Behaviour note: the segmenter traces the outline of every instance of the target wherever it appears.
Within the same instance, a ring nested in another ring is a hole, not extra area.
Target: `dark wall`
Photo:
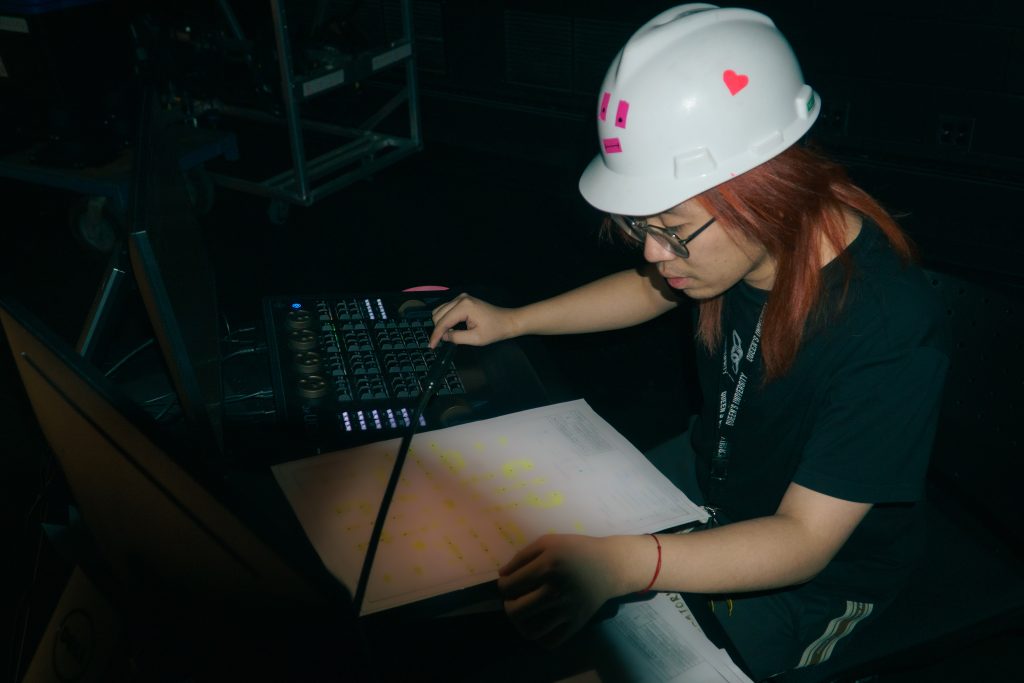
[[[1024,230],[1017,210],[1024,202],[1024,6],[1014,0],[980,0],[970,3],[937,0],[779,1],[744,3],[771,16],[796,49],[809,83],[822,95],[823,113],[811,136],[850,167],[853,176],[900,216],[931,264],[1017,280],[1024,251]],[[514,0],[484,2],[415,0],[414,12],[427,136],[579,169],[596,150],[591,119],[597,89],[609,62],[635,28],[673,2],[553,1]],[[397,14],[397,3],[392,0],[376,7],[386,18]],[[364,3],[363,17],[372,17],[373,3]]]
[[[1016,0],[978,0],[968,3],[945,0],[756,0],[742,4],[770,15],[795,47],[809,83],[822,95],[823,113],[810,136],[848,165],[855,178],[900,217],[933,265],[1016,280],[1024,250],[1024,232],[1016,215],[1024,200],[1024,6]],[[412,0],[424,131],[428,144],[439,142],[536,161],[575,175],[596,151],[592,118],[597,90],[610,60],[638,25],[675,3],[641,0]],[[192,41],[168,59],[167,69],[183,77],[179,86],[193,95],[230,99],[230,90],[245,90],[260,106],[275,101],[278,82],[268,3],[229,2],[253,46],[254,63],[235,60],[219,5],[201,0],[151,0],[137,4],[118,0],[110,5],[171,17],[163,28],[192,26]],[[399,0],[285,1],[296,51],[319,42],[355,52],[401,34]],[[27,98],[0,98],[0,119],[9,130],[30,121],[49,123],[45,135],[54,135],[52,116],[25,117],[14,104]],[[13,84],[40,81],[17,77],[16,41],[25,38],[9,32],[2,37],[9,75],[0,81],[6,95]],[[98,96],[71,98],[109,128],[113,106],[100,107]],[[82,155],[82,149],[65,140],[60,149]],[[67,70],[53,63],[47,73],[62,74]],[[51,30],[60,17],[45,17]],[[90,133],[81,139],[94,142],[101,137]],[[123,41],[124,30],[109,28]],[[7,144],[25,136],[10,135]]]
[[[978,169],[1001,169],[1019,173],[1024,154],[1024,137],[1017,126],[1024,116],[1024,7],[1011,0],[982,0],[969,4],[930,0],[838,2],[778,0],[741,4],[769,14],[795,47],[809,82],[822,94],[826,110],[817,136],[830,142],[896,156],[932,159]],[[492,2],[414,1],[420,63],[425,89],[578,115],[587,114],[610,59],[639,24],[674,3],[642,1],[632,3],[511,0]]]

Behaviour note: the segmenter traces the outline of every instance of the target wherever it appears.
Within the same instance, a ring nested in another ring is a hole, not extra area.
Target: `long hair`
[[[796,145],[757,167],[697,196],[696,200],[728,230],[733,230],[763,245],[777,267],[776,279],[767,300],[762,331],[762,350],[764,381],[768,382],[785,374],[791,366],[799,349],[810,317],[816,313],[823,293],[820,257],[820,240],[824,239],[834,249],[845,269],[847,285],[851,274],[849,259],[845,252],[845,222],[841,209],[849,208],[877,223],[896,253],[907,263],[915,258],[914,248],[907,236],[880,204],[850,180],[842,166],[802,145]],[[721,295],[700,302],[697,337],[707,349],[716,349],[722,338],[722,299]]]

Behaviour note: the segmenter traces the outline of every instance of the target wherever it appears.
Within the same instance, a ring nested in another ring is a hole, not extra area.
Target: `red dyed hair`
[[[816,313],[822,294],[822,285],[819,240],[827,240],[846,267],[847,282],[850,276],[850,265],[844,252],[846,226],[841,209],[848,208],[876,222],[897,254],[909,263],[914,257],[914,248],[907,236],[880,204],[850,180],[842,166],[801,145],[795,145],[761,165],[697,196],[696,200],[727,229],[741,234],[764,246],[777,265],[776,279],[767,300],[762,331],[762,355],[766,382],[784,375],[791,366],[800,347],[809,318]],[[708,349],[715,349],[721,341],[722,295],[700,302],[697,336]]]

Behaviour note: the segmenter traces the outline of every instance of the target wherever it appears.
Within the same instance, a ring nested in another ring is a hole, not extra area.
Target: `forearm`
[[[605,600],[646,589],[699,593],[736,593],[794,585],[809,580],[825,567],[870,509],[872,504],[837,499],[791,482],[774,515],[687,534],[658,534],[662,560],[658,571],[658,545],[647,535],[597,537],[574,535],[545,535],[518,552],[500,571],[498,587],[505,598],[506,611],[526,636],[558,642],[581,626]]]
[[[678,305],[678,301],[667,290],[656,273],[651,273],[647,267],[643,269],[622,271],[595,281],[557,296],[515,310],[517,332],[521,335],[530,334],[549,335],[594,332],[624,328],[650,320]]]
[[[652,590],[700,593],[727,593],[769,589],[798,584],[813,578],[830,560],[835,551],[820,547],[797,520],[775,515],[685,534],[666,534],[657,536],[663,548],[661,569]],[[657,548],[650,536],[619,536],[608,538],[623,581],[619,588],[622,595],[644,589],[651,581],[657,561]]]

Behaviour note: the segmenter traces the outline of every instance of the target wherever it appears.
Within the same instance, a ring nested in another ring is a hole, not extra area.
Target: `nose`
[[[676,254],[671,250],[656,240],[648,233],[645,237],[643,252],[645,260],[651,263],[658,263],[672,260],[676,258]]]

